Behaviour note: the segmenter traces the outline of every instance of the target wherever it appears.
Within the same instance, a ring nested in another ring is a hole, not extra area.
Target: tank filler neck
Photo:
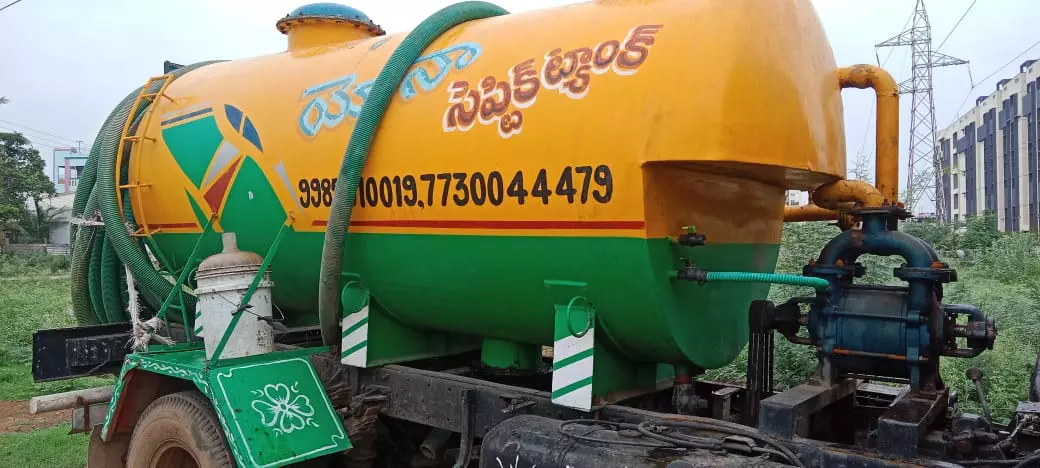
[[[288,50],[291,52],[321,46],[340,43],[384,35],[385,31],[371,20],[366,14],[354,8],[334,3],[312,3],[298,8],[277,22],[276,26],[279,31],[288,36]]]

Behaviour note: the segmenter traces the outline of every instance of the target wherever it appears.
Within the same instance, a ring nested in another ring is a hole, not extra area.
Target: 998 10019
[[[588,166],[567,166],[558,172],[541,169],[528,171],[518,170],[510,176],[496,170],[484,172],[450,172],[364,177],[360,180],[355,205],[361,208],[376,207],[409,207],[486,206],[499,206],[505,203],[525,204],[539,202],[545,206],[551,202],[572,204],[609,203],[613,197],[613,176],[608,165]],[[298,180],[299,200],[303,208],[331,206],[337,179],[316,178]]]

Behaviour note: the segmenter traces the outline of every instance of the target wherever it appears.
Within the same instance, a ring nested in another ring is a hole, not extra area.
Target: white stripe
[[[555,391],[593,375],[593,360],[594,356],[590,356],[560,369],[553,371],[552,386],[552,391]]]
[[[209,169],[202,182],[202,186],[206,186],[214,179],[218,172],[225,168],[240,151],[232,144],[228,141],[226,139],[219,148]]]
[[[342,339],[342,343],[341,344],[342,350],[346,350],[367,339],[368,324],[365,324]]]
[[[588,385],[553,400],[554,404],[576,409],[587,411],[591,410],[592,392],[592,385]]]
[[[569,335],[556,341],[555,340],[553,354],[555,362],[569,357],[580,352],[590,349],[594,346],[594,329],[589,329],[585,335],[579,338]]]
[[[342,364],[351,366],[364,368],[367,367],[367,352],[368,346],[366,346],[353,353],[345,358],[341,359]]]
[[[367,304],[357,312],[351,314],[344,317],[342,321],[341,330],[345,330],[351,327],[362,320],[368,318],[368,314],[369,310]]]
[[[184,108],[165,113],[160,116],[160,120],[167,120],[172,117],[185,114],[208,107],[212,107],[212,103],[209,101],[204,101],[204,102]]]

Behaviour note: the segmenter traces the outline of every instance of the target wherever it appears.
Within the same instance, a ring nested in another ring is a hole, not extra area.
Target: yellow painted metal
[[[856,65],[842,68],[837,71],[840,88],[874,88],[877,102],[876,143],[876,159],[875,163],[876,187],[860,181],[838,181],[818,187],[812,194],[811,204],[803,207],[785,207],[784,222],[840,220],[845,225],[843,210],[852,207],[874,207],[899,204],[898,196],[899,164],[898,141],[899,110],[898,105],[898,85],[887,71],[872,65]]]
[[[698,218],[719,219],[713,242],[778,242],[783,212],[783,189],[809,190],[844,177],[846,168],[839,76],[829,45],[809,0],[782,1],[736,0],[603,0],[466,23],[439,38],[426,50],[431,58],[417,64],[383,120],[364,175],[375,178],[440,173],[502,173],[506,185],[517,171],[523,171],[528,189],[542,168],[554,183],[566,166],[610,166],[615,190],[609,203],[546,202],[529,198],[527,204],[420,206],[368,206],[354,211],[352,232],[474,233],[450,227],[427,227],[426,222],[480,220],[487,224],[481,235],[533,235],[510,222],[632,222],[594,230],[559,224],[537,231],[537,235],[629,237],[659,237],[678,234],[682,225],[703,224]],[[210,109],[225,140],[258,163],[286,211],[299,213],[292,224],[295,231],[322,232],[328,206],[302,206],[300,183],[334,177],[355,120],[347,111],[363,103],[358,84],[373,79],[404,34],[334,42],[337,24],[299,22],[290,30],[291,52],[209,65],[182,76],[165,90],[174,100],[155,102],[152,110],[161,116],[140,127],[142,133],[159,138],[160,144],[145,146],[131,162],[134,184],[151,184],[151,190],[135,190],[134,209],[145,231],[198,232],[200,228],[185,193],[195,199],[208,217],[213,211],[203,200],[209,185],[196,186],[185,174],[167,149],[162,122],[183,117],[198,109]],[[263,150],[246,139],[224,114],[225,104],[242,110],[258,131]],[[505,110],[482,119],[474,101],[502,105],[504,92],[513,98]],[[337,25],[358,32],[354,25]]]
[[[138,128],[139,133],[135,135],[130,135],[130,129],[140,108],[146,101],[150,101],[146,104],[154,104],[158,97],[166,97],[169,104],[175,104],[174,100],[165,94],[168,87],[173,80],[172,74],[164,74],[164,75],[152,77],[147,80],[130,109],[129,116],[124,126],[116,154],[115,171],[115,179],[118,183],[121,179],[120,171],[123,166],[123,156],[126,152],[128,142],[133,142],[129,148],[131,161],[136,160],[141,151],[141,140],[156,142],[156,138],[147,136],[139,129],[148,129],[154,112],[149,109],[142,116]],[[128,184],[119,186],[119,188],[129,188],[133,198],[131,203],[140,201],[140,190],[151,185],[139,183],[137,178],[128,178]],[[142,213],[134,219],[143,229],[143,235],[150,235],[147,221]],[[116,199],[121,215],[125,219],[126,215],[123,211],[122,194],[121,190],[116,190]],[[147,92],[158,82],[160,87],[155,92]],[[135,173],[132,167],[129,172]]]
[[[898,85],[889,73],[879,67],[871,65],[857,65],[838,69],[839,84],[843,88],[870,88],[875,91],[877,104],[876,145],[876,186],[888,204],[898,204],[899,156],[899,105],[898,101],[899,91]]]

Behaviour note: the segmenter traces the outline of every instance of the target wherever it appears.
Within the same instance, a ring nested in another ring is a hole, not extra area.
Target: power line
[[[966,10],[947,35],[935,49],[936,53],[940,50],[947,41],[963,20],[975,5],[978,0],[973,0]]]
[[[0,7],[0,11],[2,11],[16,4],[21,2],[23,0],[15,0],[7,4],[2,7]]]
[[[980,85],[997,74],[1020,58],[1034,48],[1040,44],[1040,40],[1038,40],[1011,59],[977,82],[975,82],[971,76],[970,65],[968,69],[971,87],[966,94],[950,122],[951,125],[960,115],[961,110],[974,90]]]
[[[992,77],[1014,62],[1020,58],[1032,49],[1039,45],[1040,45],[1040,40],[1039,40],[1031,45],[1006,63],[981,80],[980,79],[979,85],[983,82]]]
[[[67,147],[71,146],[67,143],[50,138],[29,134],[22,131],[5,126],[0,126],[0,127],[12,132],[21,134],[31,140],[40,140],[57,145],[52,147]]]
[[[71,143],[75,143],[81,140],[79,140],[62,137],[54,134],[49,133],[9,121],[0,119],[0,123],[3,123],[13,127],[22,128],[32,133],[40,134],[44,136],[67,141]]]

